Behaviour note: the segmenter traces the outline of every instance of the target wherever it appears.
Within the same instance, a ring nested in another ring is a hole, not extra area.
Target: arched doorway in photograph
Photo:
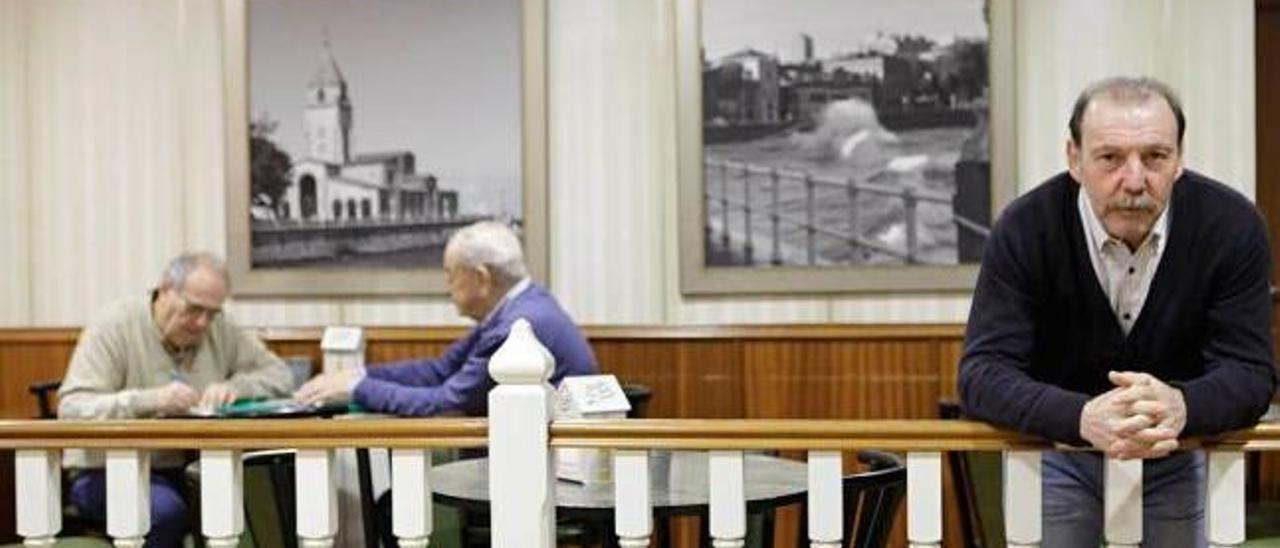
[[[302,176],[299,183],[299,205],[300,207],[299,218],[303,220],[309,220],[317,216],[318,210],[318,205],[316,193],[316,180],[312,175],[308,174]]]

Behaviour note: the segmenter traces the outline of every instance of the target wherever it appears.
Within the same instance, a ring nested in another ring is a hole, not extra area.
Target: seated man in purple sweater
[[[380,366],[324,374],[308,381],[294,395],[303,404],[352,400],[370,411],[407,416],[432,416],[444,414],[487,415],[487,392],[495,385],[488,372],[488,360],[506,338],[515,319],[527,318],[540,342],[550,351],[556,362],[550,381],[555,385],[564,376],[595,374],[598,368],[593,352],[577,326],[546,289],[530,282],[519,241],[511,229],[501,223],[486,221],[467,226],[452,235],[445,248],[444,267],[450,297],[460,313],[478,322],[467,336],[450,346],[441,357],[391,363]]]

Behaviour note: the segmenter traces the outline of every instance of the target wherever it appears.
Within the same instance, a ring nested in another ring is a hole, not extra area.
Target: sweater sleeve
[[[477,330],[473,330],[467,336],[451,344],[441,356],[434,358],[412,359],[386,363],[367,368],[366,379],[410,386],[436,386],[441,384],[452,375],[464,366],[467,356],[478,335]]]
[[[127,419],[154,416],[159,408],[159,388],[125,388],[127,329],[117,318],[98,321],[85,328],[82,332],[59,390],[58,417],[64,419]]]
[[[1201,351],[1205,374],[1192,380],[1174,384],[1183,391],[1187,410],[1187,420],[1183,436],[1211,435],[1254,425],[1267,408],[1275,388],[1276,375],[1272,359],[1271,331],[1270,261],[1268,244],[1263,224],[1256,214],[1244,217],[1250,224],[1246,233],[1230,240],[1227,255],[1220,261],[1213,275],[1213,292],[1207,314],[1206,339]]]
[[[228,381],[235,389],[238,397],[278,397],[288,395],[293,387],[292,374],[282,359],[268,349],[255,335],[231,322],[224,324],[224,336],[231,342],[232,354],[231,374]]]
[[[497,330],[478,330],[456,343],[438,359],[403,363],[390,366],[370,368],[366,377],[357,384],[353,395],[355,402],[372,411],[407,416],[432,416],[451,413],[481,414],[486,405],[487,394],[493,383],[488,374],[488,360],[505,339],[505,335]]]
[[[1037,276],[1032,274],[1033,242],[1026,241],[1035,230],[1018,226],[1007,217],[993,232],[986,246],[967,325],[965,349],[959,368],[958,388],[964,413],[974,418],[1059,442],[1084,445],[1079,433],[1079,416],[1089,397],[1035,379],[1029,374],[1036,334],[1035,317],[1041,304],[1036,296]]]

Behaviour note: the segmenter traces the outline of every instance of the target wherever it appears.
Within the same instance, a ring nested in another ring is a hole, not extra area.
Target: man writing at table
[[[431,416],[444,414],[487,415],[487,392],[495,385],[488,373],[488,360],[506,338],[515,319],[527,318],[540,342],[550,351],[556,362],[550,381],[557,384],[564,376],[593,374],[598,371],[594,354],[578,327],[547,290],[531,282],[518,238],[508,226],[494,221],[483,221],[461,229],[450,237],[444,253],[444,269],[450,298],[461,314],[477,322],[477,326],[447,349],[441,357],[391,363],[380,366],[327,373],[305,383],[294,395],[299,402],[309,404],[352,400],[370,411],[407,416]]]
[[[192,407],[214,408],[242,397],[286,396],[292,385],[292,375],[283,361],[266,349],[261,342],[220,313],[230,285],[224,264],[211,254],[197,253],[180,255],[167,265],[158,287],[143,297],[126,299],[108,306],[81,334],[59,392],[59,419],[125,419],[187,414]],[[151,454],[151,530],[145,543],[149,547],[179,547],[190,525],[182,492],[181,470],[184,463],[181,451],[156,451]],[[87,519],[106,521],[106,496],[104,463],[101,451],[66,450],[64,465],[77,470],[71,486],[70,499]]]
[[[1264,224],[1251,202],[1227,186],[1183,167],[1182,144],[1185,122],[1179,101],[1165,84],[1146,78],[1113,78],[1091,85],[1080,94],[1070,119],[1066,151],[1068,169],[1008,205],[988,240],[973,301],[958,381],[965,414],[1066,444],[1088,446],[1116,459],[1143,459],[1143,546],[1205,547],[1204,517],[1205,459],[1201,451],[1178,451],[1180,437],[1209,435],[1253,425],[1267,408],[1276,383],[1271,348],[1270,256]],[[1043,547],[1098,547],[1103,524],[1103,459],[1098,452],[1047,452],[1043,455]]]

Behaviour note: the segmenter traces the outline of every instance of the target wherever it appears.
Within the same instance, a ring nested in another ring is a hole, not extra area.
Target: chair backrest
[[[247,532],[256,547],[275,546],[285,548],[294,548],[298,546],[296,534],[295,463],[296,452],[292,450],[251,451],[243,455],[244,501]]]
[[[880,548],[885,546],[895,518],[900,508],[906,485],[906,468],[900,457],[891,453],[865,450],[858,452],[858,459],[869,467],[868,471],[847,476],[843,479],[843,496],[846,518],[844,530],[848,546],[855,548]]]
[[[36,399],[37,409],[37,419],[52,419],[56,418],[57,414],[53,404],[51,395],[56,393],[60,386],[62,380],[45,381],[33,383],[28,386],[28,392],[32,394]]]
[[[866,471],[846,476],[843,480],[842,496],[845,515],[843,530],[844,545],[853,548],[883,548],[887,543],[894,519],[900,509],[906,485],[906,468],[901,458],[894,454],[879,451],[863,450],[858,452],[858,460],[868,466]],[[796,546],[808,546],[807,508],[802,504],[802,513]]]
[[[999,474],[987,474],[989,477],[974,473],[974,468],[985,469],[990,467],[990,455],[974,452],[960,452],[952,451],[946,453],[946,461],[951,474],[952,484],[949,494],[956,500],[962,537],[961,548],[981,548],[998,544],[998,539],[1003,538],[1002,527],[999,519],[990,519],[983,514],[990,512],[982,502],[983,498],[989,498],[991,494],[999,491],[999,487],[995,486],[994,491],[987,492],[991,485],[978,485],[981,483],[990,484],[992,479],[998,479]],[[938,403],[939,418],[948,420],[963,419],[959,401],[951,398],[941,398]]]
[[[645,418],[647,415],[647,405],[652,396],[652,390],[646,385],[631,383],[622,384],[622,390],[632,409],[627,414],[627,418]]]

